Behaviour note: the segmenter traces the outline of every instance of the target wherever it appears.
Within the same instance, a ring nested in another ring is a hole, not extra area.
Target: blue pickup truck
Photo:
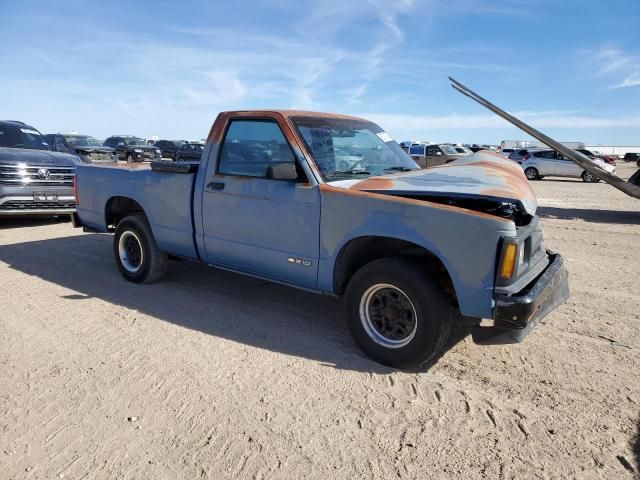
[[[200,162],[156,162],[124,165],[86,164],[77,166],[75,225],[89,231],[114,232],[113,250],[117,266],[126,280],[147,284],[162,279],[171,258],[187,259],[319,293],[344,297],[344,318],[358,346],[375,361],[397,368],[412,368],[430,361],[443,349],[456,322],[472,323],[474,341],[487,344],[519,342],[546,315],[569,297],[568,279],[561,255],[545,250],[536,210],[536,199],[518,164],[484,151],[435,168],[422,169],[376,124],[353,116],[282,110],[221,112],[211,128]]]

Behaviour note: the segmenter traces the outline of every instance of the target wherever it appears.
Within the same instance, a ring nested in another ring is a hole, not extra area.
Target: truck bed
[[[192,213],[193,193],[197,169],[197,165],[186,163],[181,165],[167,162],[155,162],[151,164],[125,164],[113,165],[83,164],[77,167],[76,177],[78,197],[78,214],[85,226],[104,232],[108,231],[107,212],[118,197],[128,198],[138,203],[147,216],[158,246],[161,250],[190,258],[199,258],[194,239],[195,226]]]

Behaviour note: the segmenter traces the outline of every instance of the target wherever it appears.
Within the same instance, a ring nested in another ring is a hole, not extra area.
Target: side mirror
[[[298,176],[295,166],[294,162],[286,162],[282,163],[276,163],[272,164],[267,167],[266,176],[267,179],[280,180],[293,181],[297,180]]]

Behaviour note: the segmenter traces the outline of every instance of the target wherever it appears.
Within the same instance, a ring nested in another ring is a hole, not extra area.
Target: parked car
[[[501,150],[500,149],[500,153],[504,155],[505,156],[509,157],[515,150],[514,148],[505,148]]]
[[[586,149],[575,149],[576,151],[581,153],[593,159],[598,159],[598,158],[611,165],[616,165],[616,163],[615,159],[609,156],[601,154],[598,154]]]
[[[468,316],[477,319],[472,335],[480,343],[504,343],[521,341],[539,320],[569,298],[568,280],[562,257],[544,249],[535,196],[521,169],[508,160],[484,153],[465,157],[436,169],[422,170],[378,125],[357,117],[294,111],[243,111],[218,114],[200,162],[155,162],[138,169],[80,165],[77,177],[78,211],[73,223],[89,231],[114,232],[113,249],[116,264],[126,280],[137,283],[158,282],[166,272],[169,256],[192,260],[322,294],[344,296],[344,317],[357,344],[373,359],[396,368],[410,368],[427,362],[442,350],[452,330]],[[343,171],[336,169],[335,147],[363,152],[362,170]],[[479,323],[481,318],[491,319],[486,326]]]
[[[0,216],[11,215],[56,215],[69,214],[75,211],[75,200],[73,187],[76,165],[80,163],[79,159],[74,155],[52,151],[49,144],[40,132],[31,126],[19,121],[0,121]]]
[[[204,147],[204,145],[200,143],[190,143],[192,142],[182,144],[176,154],[176,161],[199,161],[201,157]]]
[[[171,140],[159,140],[154,143],[156,148],[160,149],[162,158],[169,158],[176,161],[176,153],[185,142],[181,141]]]
[[[517,149],[512,152],[508,157],[509,159],[514,161],[520,165],[523,161],[525,156],[530,152],[541,150],[537,147],[531,148],[532,147],[529,148]]]
[[[470,155],[474,153],[474,152],[469,149],[468,147],[460,146],[454,146],[455,149],[458,153],[466,155]]]
[[[105,146],[95,138],[86,135],[68,134],[46,134],[45,138],[54,151],[73,154],[77,156],[85,163],[105,162],[110,163],[117,162],[118,158],[113,149]]]
[[[153,146],[147,145],[146,141],[138,137],[127,135],[116,135],[108,138],[104,141],[104,145],[108,147],[114,148],[116,153],[120,160],[125,160],[129,163],[157,160],[161,160],[161,150]]]
[[[637,162],[638,167],[640,167],[640,153],[636,153],[629,152],[625,153],[624,158],[623,158],[625,162],[629,162],[633,161]]]
[[[452,146],[444,144],[413,144],[410,148],[410,157],[419,164],[422,168],[426,168],[444,164],[468,155],[464,153],[460,153]]]
[[[525,176],[530,180],[534,180],[541,179],[546,176],[581,178],[584,182],[591,183],[599,181],[593,173],[586,171],[576,163],[551,149],[531,151],[525,155],[521,166],[525,172]],[[610,173],[615,173],[615,167],[598,158],[590,158],[594,163],[603,169]]]
[[[400,147],[408,154],[411,146],[413,142],[409,141],[403,141],[399,143]]]

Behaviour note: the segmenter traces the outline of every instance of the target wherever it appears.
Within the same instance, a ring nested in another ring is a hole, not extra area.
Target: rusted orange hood
[[[482,198],[517,203],[531,216],[535,215],[537,200],[521,168],[518,164],[499,155],[484,151],[454,161],[446,165],[415,171],[370,178],[335,186],[344,186],[354,190],[412,196],[426,195],[433,197],[464,199]]]

